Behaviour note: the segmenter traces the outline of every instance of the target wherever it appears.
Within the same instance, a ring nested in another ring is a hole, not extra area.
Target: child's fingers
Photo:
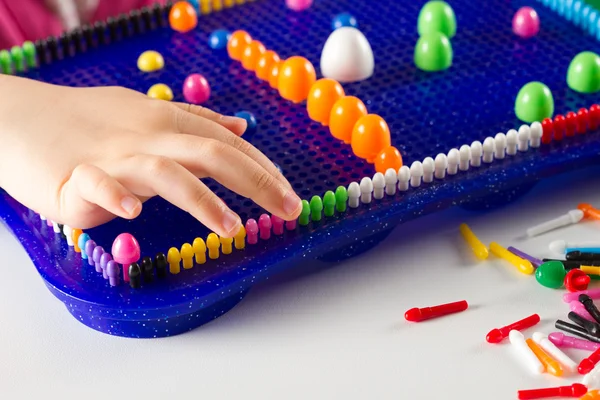
[[[178,162],[199,177],[209,176],[230,189],[245,197],[249,198],[268,211],[286,220],[291,220],[297,218],[301,210],[301,200],[290,187],[285,185],[255,161],[245,154],[222,142],[212,139],[199,138],[191,135],[165,135],[162,140],[157,143],[157,152]]]
[[[163,198],[178,207],[188,212],[207,227],[221,236],[232,237],[238,233],[241,226],[241,219],[232,211],[205,185],[194,175],[178,163],[167,157],[141,154],[127,159],[115,166],[120,180],[126,186],[139,194],[149,189],[155,194]]]
[[[213,121],[229,130],[240,137],[245,131],[248,123],[242,118],[222,115],[212,110],[201,106],[185,103],[173,103],[178,107],[184,111],[209,120]]]
[[[218,140],[227,144],[252,158],[264,168],[268,172],[285,185],[291,188],[291,186],[287,180],[277,169],[271,160],[270,160],[261,152],[248,142],[219,125],[207,119],[195,116],[190,113],[186,113],[176,119],[178,125],[176,128],[178,132],[185,134],[203,137]]]

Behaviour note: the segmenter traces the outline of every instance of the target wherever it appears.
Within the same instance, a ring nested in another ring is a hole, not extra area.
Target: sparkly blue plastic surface
[[[415,70],[412,60],[418,13],[425,1],[318,0],[307,12],[297,13],[286,9],[282,0],[260,0],[253,3],[201,17],[198,30],[183,35],[166,28],[108,45],[28,73],[33,78],[68,86],[121,85],[144,92],[154,83],[162,82],[171,85],[177,100],[182,100],[181,85],[188,73],[201,72],[212,85],[212,97],[207,106],[229,115],[244,109],[254,113],[259,123],[256,133],[246,138],[279,165],[303,199],[374,174],[373,167],[354,157],[349,147],[332,138],[327,129],[309,120],[304,106],[285,102],[276,92],[222,52],[212,51],[206,41],[214,29],[244,29],[282,56],[304,55],[318,68],[321,49],[331,30],[331,18],[340,12],[351,12],[373,47],[376,64],[374,77],[364,82],[344,85],[346,93],[360,97],[371,112],[383,115],[391,128],[393,144],[399,148],[407,164],[519,126],[512,109],[517,92],[527,81],[542,80],[554,93],[557,113],[563,113],[596,103],[599,96],[575,94],[566,87],[566,71],[572,57],[583,50],[599,51],[599,42],[536,1],[485,0],[450,0],[458,19],[458,33],[452,41],[455,64],[446,72],[431,74]],[[458,204],[473,208],[493,207],[511,200],[530,188],[538,179],[598,162],[600,158],[600,135],[592,133],[522,154],[403,193],[374,202],[271,239],[204,264],[134,290],[125,285],[112,288],[37,217],[4,194],[0,203],[0,214],[28,252],[50,290],[83,323],[102,332],[131,337],[155,337],[177,334],[194,328],[222,314],[235,305],[255,283],[293,265],[307,263],[316,258],[337,261],[369,249],[397,225],[408,220]],[[142,216],[133,221],[117,220],[87,232],[97,243],[109,249],[117,234],[128,231],[138,238],[145,256],[206,236],[208,231],[190,216],[157,198],[145,204]],[[523,5],[537,6],[543,27],[538,37],[525,41],[512,35],[511,22],[514,12]],[[211,182],[211,187],[245,219],[263,213],[258,207]],[[135,67],[139,53],[151,49],[162,53],[166,61],[165,70],[143,75]]]

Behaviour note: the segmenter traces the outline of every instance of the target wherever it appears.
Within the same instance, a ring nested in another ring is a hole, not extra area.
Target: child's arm
[[[135,91],[116,87],[94,88],[70,88],[50,85],[16,77],[1,76],[0,85],[4,94],[0,99],[0,186],[24,205],[57,222],[84,229],[96,226],[117,216],[134,219],[140,212],[144,200],[157,195],[187,211],[219,235],[233,237],[241,226],[240,218],[197,178],[210,177],[238,193],[253,200],[270,212],[288,220],[296,218],[301,211],[301,202],[285,178],[278,172],[273,163],[254,147],[239,137],[245,129],[245,121],[232,117],[224,117],[205,108],[151,99]]]

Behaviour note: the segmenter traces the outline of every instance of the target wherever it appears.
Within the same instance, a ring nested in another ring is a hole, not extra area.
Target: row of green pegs
[[[333,191],[327,191],[323,197],[323,199],[317,195],[313,196],[310,203],[306,200],[302,200],[302,210],[298,220],[298,222],[301,226],[305,226],[309,224],[310,220],[315,221],[321,221],[323,213],[326,217],[330,217],[334,215],[336,210],[339,212],[345,212],[347,208],[348,193],[345,187],[339,186],[334,193]]]
[[[3,74],[10,74],[22,72],[27,68],[35,68],[37,65],[35,45],[29,41],[25,41],[22,46],[15,46],[10,50],[0,50],[0,69]]]

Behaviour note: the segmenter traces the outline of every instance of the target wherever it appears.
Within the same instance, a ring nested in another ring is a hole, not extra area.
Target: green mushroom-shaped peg
[[[451,38],[455,36],[457,28],[455,13],[449,4],[443,1],[434,0],[426,3],[421,10],[418,19],[418,32],[420,36],[435,32],[441,32],[449,38]]]
[[[340,186],[336,189],[335,193],[336,205],[336,210],[339,212],[345,212],[347,207],[348,195],[347,190],[344,186]]]
[[[549,288],[557,289],[562,287],[564,283],[564,279],[567,273],[565,269],[563,264],[559,261],[550,261],[542,264],[538,267],[535,273],[536,280],[542,285]]]
[[[302,200],[302,210],[298,220],[298,222],[301,226],[305,226],[309,224],[310,220],[311,208],[309,202],[305,200]]]
[[[414,60],[415,64],[419,69],[430,72],[442,71],[449,68],[452,64],[453,56],[453,52],[451,44],[447,36],[440,32],[430,32],[420,37],[415,47],[414,54]]]
[[[592,52],[587,51],[578,54],[570,63],[567,74],[567,82],[569,87],[573,90],[582,93],[595,93],[600,91],[600,56]]]
[[[530,82],[522,87],[517,96],[515,103],[515,113],[518,118],[524,122],[528,123],[532,123],[536,121],[541,121],[546,118],[551,118],[554,112],[554,100],[550,89],[544,84],[540,82]]]
[[[327,191],[324,196],[323,198],[324,214],[326,217],[330,217],[334,215],[335,213],[336,200],[335,195],[333,191]]]
[[[322,198],[316,195],[312,197],[310,202],[311,216],[312,221],[320,221],[322,217],[323,205],[323,203]]]

